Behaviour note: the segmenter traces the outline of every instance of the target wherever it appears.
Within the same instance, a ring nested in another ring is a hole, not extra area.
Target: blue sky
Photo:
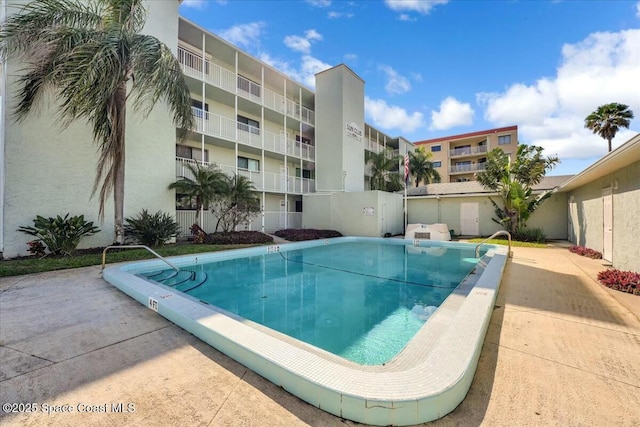
[[[600,105],[611,102],[627,103],[636,116],[628,130],[622,129],[612,143],[615,148],[640,131],[640,0],[555,0],[490,1],[476,0],[273,0],[185,0],[180,8],[181,15],[220,36],[313,89],[315,73],[344,62],[365,80],[365,118],[367,122],[393,136],[402,135],[410,142],[518,124],[520,142],[544,146],[546,154],[557,154],[562,162],[550,175],[576,174],[608,152],[606,141],[584,128],[584,118]]]

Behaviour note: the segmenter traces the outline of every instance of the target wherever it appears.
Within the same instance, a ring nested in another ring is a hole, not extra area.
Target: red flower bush
[[[598,273],[598,279],[603,285],[615,290],[634,294],[635,295],[640,295],[640,274],[629,271],[623,271],[615,269],[607,269],[609,270],[602,271]]]
[[[569,251],[576,254],[594,259],[602,259],[602,253],[598,251],[586,247],[580,246],[576,246],[574,245],[569,247]]]

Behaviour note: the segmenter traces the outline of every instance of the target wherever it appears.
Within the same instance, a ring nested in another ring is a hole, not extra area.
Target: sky
[[[640,0],[491,0],[184,0],[180,8],[180,14],[312,89],[316,72],[344,63],[365,81],[365,122],[392,136],[402,136],[412,142],[506,126],[518,125],[519,143],[542,146],[546,155],[556,154],[561,162],[549,175],[577,174],[607,153],[607,142],[584,127],[584,119],[600,105],[616,102],[628,105],[635,115],[629,129],[621,129],[613,141],[614,149],[640,131]]]

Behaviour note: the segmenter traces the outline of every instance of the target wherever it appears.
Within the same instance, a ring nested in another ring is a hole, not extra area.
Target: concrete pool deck
[[[38,403],[38,413],[4,414],[0,408],[0,425],[107,425],[318,426],[359,425],[324,412],[294,397],[128,297],[99,277],[99,266],[80,269],[0,279],[0,403]],[[523,425],[640,425],[640,297],[606,289],[594,279],[605,263],[574,255],[561,245],[544,249],[514,248],[514,257],[507,266],[475,376],[467,397],[452,413],[426,426]],[[43,405],[55,410],[73,410],[49,415],[41,413]],[[112,411],[120,405],[123,412]]]

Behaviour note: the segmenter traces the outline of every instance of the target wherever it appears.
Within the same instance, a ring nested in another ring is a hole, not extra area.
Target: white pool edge
[[[311,351],[304,345],[295,345],[226,315],[215,307],[198,302],[166,287],[162,287],[135,276],[132,272],[155,267],[166,267],[158,260],[108,267],[103,274],[104,279],[148,307],[150,297],[157,302],[157,311],[161,315],[272,382],[309,403],[337,416],[359,422],[374,425],[412,425],[434,420],[454,410],[466,396],[473,378],[493,309],[507,257],[507,247],[494,247],[485,256],[486,268],[465,296],[458,295],[448,298],[425,326],[398,357],[385,366],[368,367],[346,362]],[[318,242],[291,243],[280,247],[266,246],[201,255],[171,258],[171,262],[179,267],[192,263],[195,257],[201,262],[264,254],[276,250],[291,250],[323,244],[330,244],[363,239],[346,237]],[[427,242],[436,246],[457,246],[466,244]],[[389,243],[389,239],[367,239],[366,240]],[[394,244],[405,244],[404,240]]]

